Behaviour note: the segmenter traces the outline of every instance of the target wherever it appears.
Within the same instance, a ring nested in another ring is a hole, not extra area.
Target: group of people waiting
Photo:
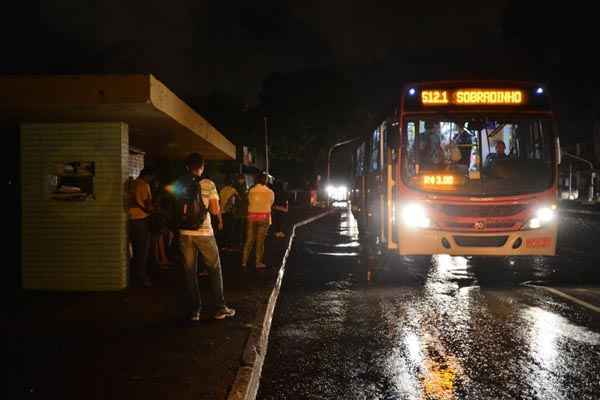
[[[268,268],[264,261],[264,245],[270,226],[274,225],[276,238],[284,237],[285,217],[288,211],[288,201],[283,182],[276,181],[274,187],[269,184],[267,174],[258,174],[252,187],[247,189],[245,176],[229,177],[219,192],[213,181],[203,176],[205,166],[203,157],[197,153],[192,153],[185,160],[186,173],[177,182],[190,182],[187,187],[167,186],[153,195],[151,187],[156,178],[153,169],[145,168],[128,186],[129,237],[132,247],[131,278],[134,285],[152,287],[149,271],[149,255],[155,255],[155,264],[164,265],[174,264],[183,266],[185,284],[190,306],[189,320],[199,322],[202,309],[198,280],[200,259],[205,267],[216,309],[214,318],[222,319],[235,316],[235,310],[227,306],[224,301],[220,251],[241,251],[241,268],[246,270],[251,254],[255,249],[255,268],[260,269]],[[180,215],[193,209],[197,224],[183,226]],[[191,202],[190,193],[197,193],[197,205]]]

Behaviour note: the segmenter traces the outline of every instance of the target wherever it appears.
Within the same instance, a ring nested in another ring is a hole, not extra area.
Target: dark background
[[[263,146],[264,115],[268,117],[271,143],[272,172],[296,185],[317,174],[323,174],[328,147],[336,141],[369,133],[398,102],[400,89],[405,82],[430,79],[439,80],[458,78],[531,79],[548,83],[558,112],[562,143],[585,141],[591,137],[593,120],[599,118],[597,16],[591,5],[577,1],[559,3],[528,1],[363,1],[292,1],[227,2],[194,0],[166,1],[146,0],[116,1],[61,0],[18,2],[3,10],[0,35],[3,41],[0,73],[152,73],[235,143]],[[348,170],[348,149],[335,154],[334,175]]]

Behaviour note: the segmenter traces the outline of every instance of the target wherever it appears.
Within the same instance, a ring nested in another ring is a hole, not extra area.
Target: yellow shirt
[[[230,212],[230,210],[226,207],[232,196],[237,195],[238,195],[238,193],[236,189],[232,186],[231,185],[227,185],[222,188],[219,194],[220,198],[220,207],[223,214]]]
[[[150,185],[146,181],[141,178],[136,178],[131,184],[129,188],[128,205],[128,214],[130,219],[134,220],[147,218],[150,215],[140,207],[144,207],[146,210],[151,206],[152,200]]]
[[[255,213],[261,214],[266,213],[271,213],[271,208],[274,202],[274,193],[271,189],[264,185],[260,184],[256,184],[255,186],[251,188],[248,194],[248,214]]]

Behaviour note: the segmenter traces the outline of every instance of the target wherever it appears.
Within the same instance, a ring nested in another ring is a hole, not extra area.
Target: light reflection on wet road
[[[422,260],[389,258],[373,284],[363,283],[365,258],[361,257],[356,225],[351,214],[344,212],[299,229],[275,315],[258,399],[566,399],[596,399],[600,390],[600,315],[545,291],[520,285],[523,281],[541,281],[558,286],[586,285],[590,299],[600,298],[599,258],[590,256],[596,244],[588,242],[591,235],[600,233],[600,222],[586,226],[587,232],[577,220],[567,220],[562,229],[561,256],[550,259],[539,257],[493,260],[438,256],[424,264]]]

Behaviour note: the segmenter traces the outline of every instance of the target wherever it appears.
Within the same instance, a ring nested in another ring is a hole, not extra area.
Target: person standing
[[[261,269],[266,267],[263,261],[264,253],[264,243],[271,221],[271,208],[274,202],[274,192],[266,186],[267,178],[267,174],[260,174],[255,185],[248,191],[248,208],[246,228],[246,237],[242,257],[242,268],[246,268],[248,259],[252,250],[256,243],[256,268]]]
[[[244,243],[244,230],[248,209],[248,189],[245,175],[240,173],[237,178],[237,183],[236,188],[238,195],[238,206],[235,211],[234,216],[234,228],[232,228],[235,236],[233,246],[238,250],[242,250]]]
[[[309,198],[310,206],[313,207],[317,207],[318,203],[318,187],[316,182],[311,182],[313,183],[309,183]]]
[[[506,148],[504,141],[500,140],[495,142],[495,147],[496,153],[491,152],[486,156],[484,166],[489,169],[496,160],[507,160],[508,158],[505,152]]]
[[[472,146],[473,141],[471,135],[465,127],[458,125],[460,131],[454,136],[453,141],[455,145],[459,147],[461,158],[457,163],[466,165],[468,167],[470,161],[470,157]]]
[[[169,252],[174,236],[172,229],[173,223],[172,218],[174,214],[171,199],[167,194],[164,186],[161,186],[154,197],[154,212],[150,217],[151,225],[151,229],[153,236],[153,249],[155,262],[162,268],[166,268],[174,263],[170,259]]]
[[[197,257],[201,256],[208,271],[209,283],[216,308],[215,319],[222,319],[235,316],[236,311],[225,304],[220,257],[211,221],[211,215],[216,216],[220,214],[219,197],[214,182],[208,179],[200,179],[204,169],[204,159],[199,153],[192,153],[187,158],[185,163],[188,173],[178,180],[176,187],[176,197],[178,191],[182,191],[181,197],[187,196],[183,207],[179,206],[177,211],[179,223],[180,243],[180,248],[183,259],[183,264],[187,291],[191,304],[190,321],[200,321],[202,308],[198,279]],[[195,204],[198,195],[198,205]],[[197,218],[194,213],[198,214]]]
[[[287,214],[289,210],[288,204],[289,200],[289,197],[285,189],[285,185],[281,180],[277,180],[275,184],[274,189],[275,198],[273,208],[273,224],[275,232],[275,237],[280,238],[286,237],[284,232]]]
[[[223,222],[222,237],[222,243],[221,243],[223,250],[231,250],[234,245],[235,225],[235,216],[237,212],[237,208],[239,207],[239,196],[238,192],[234,186],[233,178],[228,177],[226,184],[221,190],[219,194],[220,196],[220,204]]]
[[[132,246],[132,278],[136,284],[146,287],[153,286],[148,273],[148,261],[151,242],[151,237],[150,216],[153,210],[152,201],[151,189],[150,185],[154,177],[153,171],[149,168],[144,168],[136,179],[129,185],[128,202],[129,235]]]

